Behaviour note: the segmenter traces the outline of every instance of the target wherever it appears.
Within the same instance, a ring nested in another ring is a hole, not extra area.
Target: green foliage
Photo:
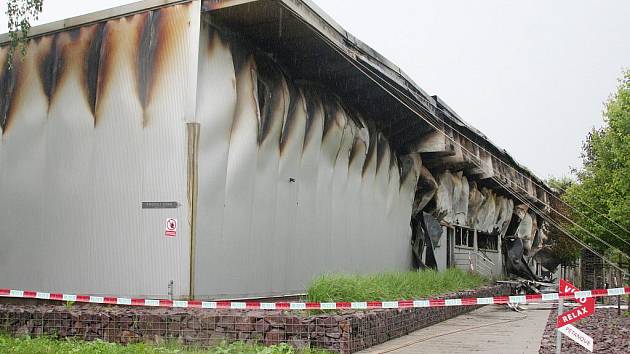
[[[630,247],[611,234],[613,233],[630,242],[630,234],[614,224],[620,224],[625,230],[630,230],[630,165],[630,70],[627,70],[619,81],[617,92],[610,97],[605,105],[604,118],[605,124],[603,128],[591,130],[583,147],[583,168],[576,172],[578,183],[571,185],[563,196],[563,200],[575,207],[585,216],[573,210],[569,210],[572,219],[577,223],[594,234],[627,253],[630,253]],[[573,226],[569,230],[591,244],[600,251],[608,251],[606,246],[595,240],[578,227]],[[600,215],[592,209],[602,212],[606,217]],[[616,223],[610,222],[608,217]]]
[[[453,268],[440,272],[429,270],[406,272],[397,272],[367,275],[351,275],[331,274],[322,276],[314,280],[308,288],[308,300],[315,302],[352,302],[356,301],[413,299],[422,298],[445,293],[475,288],[487,284],[489,280],[475,273],[468,273],[458,269]]]
[[[554,177],[550,177],[546,182],[547,185],[552,188],[555,192],[559,194],[563,194],[566,189],[567,189],[574,184],[576,184],[574,180],[567,176],[565,176],[558,178]]]
[[[43,4],[43,0],[7,0],[7,8],[6,13],[8,17],[8,24],[10,43],[8,55],[9,68],[12,67],[14,52],[15,48],[19,48],[23,58],[26,53],[26,42],[29,29],[30,30],[31,26],[30,22],[37,19],[42,10]]]
[[[562,229],[566,230],[569,229],[570,224],[563,216],[571,215],[569,207],[561,202],[561,197],[569,188],[575,184],[575,181],[568,177],[556,178],[552,177],[545,182],[553,189],[557,196],[550,197],[550,205],[552,209],[550,215],[553,220],[556,224],[560,225],[561,229],[550,224],[548,234],[549,240],[544,243],[549,246],[554,257],[559,260],[561,265],[572,265],[579,258],[582,248],[582,246],[566,235]]]
[[[562,265],[573,265],[577,260],[580,256],[583,247],[562,232],[558,232],[552,231],[551,236],[551,240],[547,242],[551,247],[552,253],[554,257],[558,259]]]
[[[109,343],[98,340],[90,342],[72,339],[57,339],[46,337],[29,338],[29,337],[16,338],[8,336],[0,335],[0,353],[23,354],[83,353],[90,354],[156,354],[160,353],[167,354],[183,353],[196,354],[238,354],[242,353],[261,354],[325,354],[325,351],[311,349],[297,350],[285,343],[267,347],[259,345],[246,344],[241,342],[226,344],[206,349],[185,348],[175,344],[160,346],[154,346],[144,343],[124,345]]]

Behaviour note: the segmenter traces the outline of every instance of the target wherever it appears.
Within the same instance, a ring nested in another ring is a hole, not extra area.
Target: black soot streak
[[[60,68],[63,67],[63,59],[60,53],[58,42],[59,33],[53,36],[49,51],[40,59],[39,68],[39,72],[44,92],[47,97],[49,106],[60,75]]]
[[[105,23],[99,23],[96,28],[87,53],[85,71],[86,69],[85,77],[87,90],[88,102],[93,115],[95,116],[96,112],[98,84],[102,53],[102,45],[105,32]]]
[[[17,71],[20,69],[15,64],[12,69],[9,71],[8,59],[4,64],[0,79],[0,125],[3,136],[6,132],[6,129],[10,119],[11,106],[14,98],[13,95],[16,85]]]
[[[150,11],[147,17],[141,34],[140,43],[140,48],[138,54],[138,83],[139,95],[143,108],[147,107],[149,102],[156,61],[156,54],[158,46],[159,25],[161,15],[161,11]]]

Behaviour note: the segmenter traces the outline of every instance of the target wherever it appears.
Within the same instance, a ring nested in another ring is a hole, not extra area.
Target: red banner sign
[[[581,319],[594,313],[595,309],[595,298],[583,298],[577,300],[582,306],[575,308],[568,312],[558,315],[557,320],[557,328],[561,328],[567,325],[577,321]],[[574,285],[568,282],[561,278],[560,283],[559,295],[572,294],[579,291]]]

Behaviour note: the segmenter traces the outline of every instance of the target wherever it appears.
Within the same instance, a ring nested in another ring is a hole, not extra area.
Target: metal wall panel
[[[193,2],[140,13],[39,37],[29,40],[27,55],[21,63],[17,54],[13,70],[7,70],[7,48],[0,49],[0,121],[2,129],[0,152],[0,282],[4,287],[41,289],[51,291],[142,296],[167,296],[169,280],[174,280],[174,296],[188,296],[190,239],[189,204],[187,197],[187,160],[186,109],[190,104],[190,91],[194,92],[197,58],[189,53],[197,53],[199,2]],[[141,209],[142,201],[177,201],[181,206],[176,209]],[[164,236],[166,218],[179,218],[178,236],[172,238]]]
[[[382,133],[377,131],[369,117],[362,117],[346,107],[336,96],[311,84],[293,82],[273,60],[228,35],[221,34],[207,24],[200,34],[199,68],[196,117],[200,124],[199,179],[195,259],[195,296],[200,298],[264,296],[303,292],[311,278],[326,272],[353,272],[362,273],[392,270],[407,270],[411,268],[410,223],[412,205],[421,165],[419,155],[398,157]]]

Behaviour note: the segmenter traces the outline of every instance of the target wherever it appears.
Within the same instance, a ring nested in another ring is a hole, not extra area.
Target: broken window
[[[467,229],[462,227],[455,227],[455,246],[474,248],[474,230]]]
[[[477,236],[478,240],[478,248],[482,250],[490,250],[497,251],[498,249],[498,235],[493,235],[488,233],[482,232],[478,232]]]

